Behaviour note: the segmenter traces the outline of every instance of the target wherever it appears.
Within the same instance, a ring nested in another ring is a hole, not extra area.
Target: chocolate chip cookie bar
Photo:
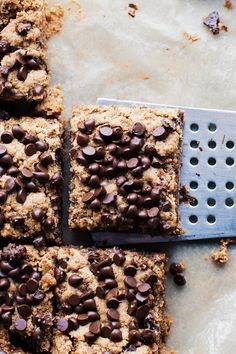
[[[61,165],[61,153],[63,134],[63,126],[61,122],[55,119],[48,119],[23,117],[19,119],[11,118],[7,120],[0,120],[0,239],[8,241],[11,240],[23,242],[29,240],[36,246],[41,246],[47,241],[59,242],[60,238],[60,207],[61,203],[60,192],[62,182]]]
[[[181,149],[183,118],[183,112],[178,110],[163,110],[141,107],[106,107],[81,106],[75,108],[71,120],[71,166],[72,180],[70,188],[70,202],[69,227],[92,231],[96,230],[135,231],[154,234],[176,234],[181,233],[178,212],[179,192],[179,175],[181,156]]]
[[[164,345],[164,339],[169,329],[169,323],[165,314],[164,287],[164,271],[165,255],[161,254],[152,254],[146,255],[141,253],[116,249],[110,250],[93,250],[64,247],[58,249],[56,272],[57,284],[55,293],[58,310],[55,320],[55,329],[52,344],[51,354],[103,354],[134,353],[142,354],[161,353]]]
[[[56,252],[53,248],[38,251],[31,246],[26,246],[10,244],[0,251],[0,339],[0,350],[8,354],[24,353],[29,350],[35,353],[42,352],[47,354],[50,350],[50,344],[53,322],[53,294],[52,289],[56,284],[54,268]],[[23,347],[26,351],[12,347],[11,342],[15,342],[17,347]]]
[[[49,82],[49,77],[45,55],[41,52],[30,48],[28,49],[20,49],[10,53],[6,48],[6,53],[2,58],[0,54],[0,100],[9,101],[18,101],[22,100],[29,101],[41,101],[45,96],[45,90],[48,86]]]

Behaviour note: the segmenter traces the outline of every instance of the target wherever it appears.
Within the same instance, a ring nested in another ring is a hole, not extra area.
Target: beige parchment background
[[[50,0],[52,4],[59,3],[65,7],[65,18],[62,32],[51,41],[49,51],[50,65],[55,83],[62,83],[65,99],[66,109],[64,115],[68,119],[72,105],[78,103],[95,104],[97,97],[105,97],[190,106],[236,110],[236,9],[230,10],[223,7],[223,0],[141,0],[133,1],[139,6],[134,19],[128,15],[128,0],[81,0],[79,5],[77,1],[61,0]],[[218,246],[217,242],[169,245],[165,249],[174,261],[185,260],[187,265],[186,274],[187,284],[185,288],[177,288],[169,277],[166,282],[167,290],[168,311],[174,321],[168,341],[169,348],[177,354],[236,354],[235,324],[236,320],[236,249],[232,246],[229,263],[222,267],[218,267],[209,260],[210,253]],[[228,33],[223,32],[218,36],[213,36],[202,24],[202,18],[214,10],[219,10],[222,20],[228,27]],[[187,38],[186,33],[200,39],[193,42]],[[154,246],[156,250],[161,248]]]

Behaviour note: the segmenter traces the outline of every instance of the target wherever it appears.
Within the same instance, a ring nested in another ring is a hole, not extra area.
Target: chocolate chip
[[[84,123],[85,128],[90,132],[92,132],[94,130],[95,126],[95,120],[91,118],[89,118],[85,120]]]
[[[23,137],[22,143],[26,145],[29,144],[34,143],[32,144],[36,143],[36,142],[38,139],[36,135],[34,134],[27,134],[29,133],[25,134],[24,139]]]
[[[113,132],[112,128],[108,126],[103,126],[105,127],[101,127],[99,130],[99,132],[102,138],[107,139],[111,138],[113,134]]]
[[[64,333],[67,332],[68,328],[69,328],[69,324],[67,319],[63,318],[60,318],[57,322],[57,328],[60,332]]]
[[[27,144],[25,147],[25,152],[27,156],[33,156],[37,151],[36,145],[34,144]]]
[[[126,171],[127,169],[127,165],[125,160],[120,160],[117,165],[117,169],[121,171]]]
[[[89,330],[90,332],[96,335],[99,335],[101,331],[101,325],[100,321],[97,321],[93,322],[91,325],[90,323]]]
[[[143,144],[143,140],[137,137],[135,137],[131,139],[130,143],[130,147],[131,151],[136,152],[141,148]]]
[[[116,180],[116,184],[119,188],[120,187],[126,182],[126,178],[123,176],[119,176]]]
[[[29,68],[31,70],[39,70],[40,68],[40,66],[38,62],[37,63],[37,59],[31,58],[27,60],[26,64],[27,68]]]
[[[28,305],[24,304],[17,306],[17,310],[21,317],[26,318],[30,316],[32,311],[31,312],[31,308]]]
[[[142,167],[146,170],[150,168],[151,164],[151,160],[147,157],[143,156],[144,157],[141,157],[140,161],[142,165]]]
[[[5,131],[1,134],[1,139],[3,143],[7,144],[11,143],[13,139],[13,134],[12,136],[11,132]]]
[[[162,140],[166,138],[167,137],[169,133],[167,129],[163,126],[161,126],[157,128],[152,132],[152,134],[154,137],[155,138],[158,140]]]
[[[148,216],[151,218],[152,218],[156,217],[159,213],[159,209],[156,207],[154,207],[148,210],[147,211]]]
[[[129,169],[133,169],[137,167],[139,165],[139,161],[138,158],[132,158],[127,161],[127,166]]]
[[[5,55],[10,52],[10,46],[9,42],[8,42],[5,40],[0,40],[0,55]]]
[[[4,145],[0,145],[0,157],[4,156],[6,154],[7,150],[5,146]]]
[[[88,310],[92,311],[97,309],[95,300],[93,299],[88,299],[84,301],[83,304],[84,308],[87,310]]]
[[[125,262],[125,258],[126,259],[124,254],[120,253],[115,253],[113,257],[113,259],[114,263],[118,266],[120,266]]]
[[[17,75],[18,80],[23,81],[25,81],[28,75],[28,71],[26,67],[27,66],[23,66],[18,70]]]
[[[156,274],[154,273],[152,273],[148,275],[146,279],[146,282],[152,286],[156,283],[158,278]]]
[[[77,137],[77,141],[78,145],[82,146],[86,146],[88,144],[89,140],[89,139],[88,135],[81,133],[79,133]]]
[[[99,186],[100,182],[100,180],[98,176],[96,175],[92,175],[89,180],[88,183],[89,186],[91,187],[95,187]]]
[[[101,137],[99,133],[96,133],[93,139],[95,143],[100,145],[104,145],[105,143],[104,139]]]
[[[101,208],[101,204],[99,200],[99,198],[98,200],[97,198],[93,200],[90,204],[90,208],[94,211],[99,211]]]
[[[31,23],[19,23],[16,27],[17,32],[21,35],[24,36],[26,36],[31,28],[32,27]]]
[[[109,338],[112,331],[112,330],[111,326],[107,325],[106,325],[102,327],[101,330],[101,336],[104,338]]]
[[[51,179],[51,183],[54,187],[55,186],[61,185],[60,184],[63,180],[62,173],[60,172],[56,172],[52,175]]]
[[[145,126],[141,123],[137,122],[138,123],[135,123],[132,129],[132,131],[135,135],[140,137],[144,135],[146,130]]]
[[[177,263],[175,262],[171,264],[169,268],[171,274],[175,275],[177,273],[182,273],[183,271],[183,266],[179,263]]]
[[[139,307],[138,308],[136,312],[136,317],[138,320],[142,320],[147,317],[147,316],[149,313],[150,309],[149,305],[145,304],[146,305],[143,305]]]
[[[135,288],[137,284],[136,279],[131,276],[127,276],[124,280],[125,285],[129,288]]]
[[[110,335],[110,340],[112,340],[114,342],[118,342],[122,341],[122,333],[120,329],[113,329]]]
[[[32,278],[28,280],[26,284],[27,288],[29,292],[33,293],[38,289],[39,285],[38,281],[34,279],[32,279]]]
[[[7,199],[7,193],[4,191],[0,191],[0,203],[1,205],[5,203]]]
[[[100,271],[103,276],[107,278],[114,278],[114,274],[113,269],[111,266],[107,266],[102,268],[101,269]]]
[[[37,342],[41,342],[43,340],[45,333],[43,329],[39,327],[37,327],[34,329],[33,336],[34,340]]]
[[[6,154],[0,158],[0,165],[5,168],[10,168],[12,166],[13,162],[12,157],[8,154]]]
[[[126,213],[127,216],[132,218],[136,217],[138,213],[138,209],[136,205],[130,205]]]
[[[117,308],[119,307],[119,303],[120,303],[118,299],[116,298],[111,298],[107,300],[106,304],[108,308],[118,309]]]
[[[213,11],[204,19],[203,24],[207,26],[211,32],[215,35],[219,33],[219,21],[220,23],[219,13],[217,11]]]
[[[142,304],[147,302],[147,300],[148,300],[146,295],[143,295],[139,293],[136,293],[135,296],[136,300],[140,303]]]
[[[87,146],[82,149],[83,155],[87,158],[91,158],[95,156],[96,152],[95,148],[91,146]]]
[[[107,194],[105,194],[107,195],[103,198],[102,203],[106,205],[108,205],[114,202],[115,201],[117,196],[112,192],[111,192]]]
[[[132,329],[134,330],[130,330],[129,333],[129,340],[131,343],[135,343],[139,341],[140,339],[140,335],[137,329]],[[135,350],[136,352],[136,349]]]
[[[137,269],[134,265],[130,264],[131,265],[127,265],[124,270],[124,274],[128,276],[132,276],[131,277],[135,276],[135,275],[137,271]]]
[[[34,84],[33,91],[33,95],[36,96],[41,96],[44,92],[44,87],[42,85],[38,84],[36,84],[35,86]]]
[[[169,212],[171,209],[171,204],[167,201],[168,202],[164,202],[162,205],[162,211],[165,212]]]
[[[178,286],[182,286],[186,284],[186,280],[183,274],[181,273],[176,273],[174,276],[174,281]]]
[[[137,289],[142,295],[145,294],[149,294],[147,293],[151,290],[151,286],[147,283],[144,283],[140,284],[137,288]]]
[[[97,337],[96,335],[90,332],[88,332],[84,334],[84,338],[87,343],[90,344],[94,343]]]
[[[120,316],[118,311],[114,309],[109,309],[107,312],[107,316],[109,320],[114,321],[119,321]]]
[[[94,175],[98,174],[100,167],[101,166],[97,163],[92,163],[88,168],[88,169],[91,174],[96,174]]]
[[[28,169],[24,168],[23,169],[21,172],[22,176],[26,179],[29,180],[33,177],[33,173]]]
[[[87,311],[88,319],[91,323],[92,322],[96,321],[100,319],[100,316],[97,312],[93,311],[88,311],[88,313]]]
[[[23,138],[25,134],[25,131],[19,126],[21,125],[13,125],[12,130],[13,136],[17,139],[19,140]]]
[[[15,180],[12,178],[8,178],[10,179],[7,179],[4,185],[4,189],[8,192],[12,192],[14,189],[16,185]]]
[[[80,324],[82,325],[86,325],[88,322],[88,314],[80,313],[82,314],[78,314],[77,318]]]
[[[32,213],[32,218],[37,221],[38,221],[42,220],[44,213],[42,209],[43,208],[38,207],[34,207]]]
[[[103,287],[99,286],[96,288],[96,294],[100,299],[101,297],[101,299],[105,297],[105,289]]]
[[[49,180],[49,174],[46,172],[33,172],[34,177],[41,183],[44,184],[48,182]]]
[[[12,218],[13,227],[18,227],[23,225],[24,223],[24,218],[20,216],[17,215]]]
[[[70,276],[68,280],[69,284],[73,287],[77,288],[78,287],[82,284],[83,279],[79,276],[76,274],[74,274]]]
[[[85,203],[90,203],[94,200],[95,196],[94,197],[94,192],[87,192],[89,193],[85,193],[82,197],[82,202]]]
[[[47,167],[51,162],[52,164],[53,159],[51,154],[48,152],[47,151],[43,152],[40,156],[39,159],[42,164],[42,165]],[[35,145],[34,145],[35,147],[37,146]]]
[[[114,141],[118,141],[122,138],[123,132],[121,128],[122,127],[114,127],[113,130],[113,139]]]
[[[27,325],[27,324],[26,320],[22,319],[18,319],[16,320],[14,325],[16,330],[19,331],[24,331],[26,329]]]
[[[156,335],[155,331],[154,331],[150,329],[144,329],[144,331],[142,333],[142,337],[143,343],[148,344],[152,344],[156,342]]]
[[[18,286],[18,290],[21,296],[22,295],[23,297],[26,296],[27,292],[27,289],[26,284],[22,283],[24,284],[21,284]]]
[[[4,278],[0,279],[0,290],[2,291],[7,290],[10,286],[10,282],[8,278]]]
[[[73,294],[69,296],[67,300],[67,301],[71,306],[75,306],[79,305],[80,301],[80,299],[79,295],[75,294]]]
[[[23,189],[20,189],[17,193],[16,197],[16,201],[21,204],[23,204],[25,202],[27,195],[26,191],[24,190],[26,189],[21,188]]]

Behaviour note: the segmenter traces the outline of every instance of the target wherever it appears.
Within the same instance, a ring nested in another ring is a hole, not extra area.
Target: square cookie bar
[[[0,54],[0,101],[17,101],[21,100],[26,101],[41,101],[45,96],[45,90],[48,86],[49,82],[49,77],[45,55],[41,52],[31,48],[26,49],[21,49],[11,52],[6,50],[6,54],[2,56]]]
[[[60,219],[61,199],[60,194],[62,181],[61,166],[61,154],[63,134],[63,124],[59,121],[55,119],[48,119],[23,117],[19,119],[11,118],[7,120],[0,120],[0,239],[8,241],[11,240],[23,242],[30,240],[36,246],[42,245],[47,241],[51,241],[56,242],[60,241]]]
[[[74,109],[71,121],[71,166],[72,180],[70,188],[70,202],[69,225],[72,229],[76,228],[91,231],[96,230],[135,231],[143,233],[160,234],[176,234],[181,233],[178,214],[179,192],[179,175],[181,163],[181,152],[183,117],[183,112],[178,110],[163,110],[141,107],[108,107],[80,106]]]
[[[57,282],[55,298],[58,309],[53,337],[51,354],[104,354],[133,353],[142,354],[161,353],[164,346],[164,339],[169,330],[169,322],[165,313],[164,289],[165,259],[165,254],[147,254],[129,251],[124,251],[117,249],[97,250],[81,249],[69,247],[58,248],[57,267]]]
[[[10,244],[0,251],[0,352],[8,354],[25,353],[29,351],[33,353],[39,352],[44,353],[50,352],[52,328],[53,324],[53,294],[52,289],[56,283],[54,268],[57,251],[53,248],[37,251],[34,247]]]

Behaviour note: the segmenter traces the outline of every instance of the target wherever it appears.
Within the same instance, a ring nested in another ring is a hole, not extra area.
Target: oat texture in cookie
[[[23,117],[19,119],[11,118],[7,120],[0,120],[0,236],[1,240],[31,240],[35,246],[41,246],[47,241],[60,241],[60,190],[62,181],[61,166],[61,153],[63,133],[63,126],[57,119],[48,119]]]
[[[183,116],[183,112],[178,110],[163,110],[141,107],[104,107],[80,106],[74,110],[71,120],[71,164],[72,180],[70,188],[70,207],[69,224],[71,228],[78,228],[84,230],[134,230],[142,233],[169,234],[177,234],[181,232],[178,213],[179,193],[179,173],[181,162],[181,151]]]
[[[93,250],[64,247],[58,249],[57,267],[57,274],[56,299],[58,311],[55,321],[56,328],[53,335],[52,348],[51,354],[62,354],[66,353],[75,354],[129,353],[134,352],[140,354],[163,353],[165,335],[169,332],[169,322],[165,313],[164,288],[164,271],[165,255],[161,254],[152,254],[146,255],[142,253],[129,251],[123,251],[119,249],[108,250]]]

